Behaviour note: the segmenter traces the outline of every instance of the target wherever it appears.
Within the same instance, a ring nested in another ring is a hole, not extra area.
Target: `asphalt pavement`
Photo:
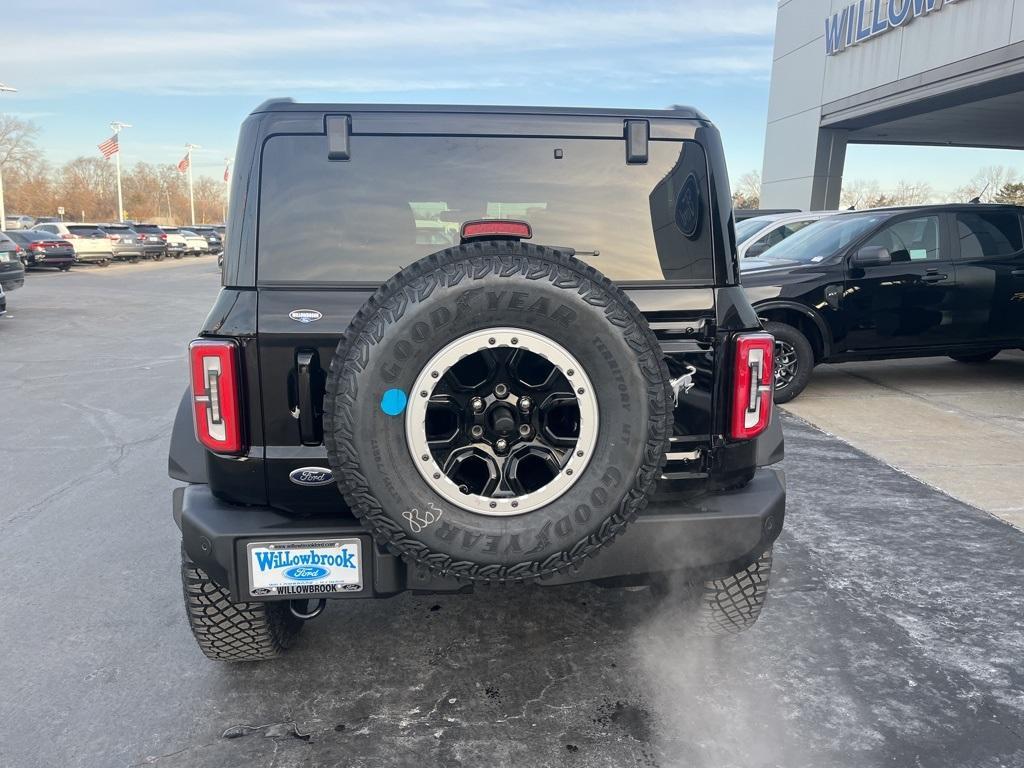
[[[818,366],[807,389],[785,408],[797,416],[958,499],[989,512],[1024,530],[1024,482],[1019,475],[1024,462],[1024,350],[1006,350],[985,364],[963,364],[944,357],[865,362]]]
[[[184,620],[166,455],[172,417],[186,380],[185,346],[211,305],[220,281],[213,259],[29,274],[25,288],[9,295],[10,317],[0,320],[0,613],[0,766],[181,766],[708,766],[952,766],[1024,766],[1024,532],[905,475],[792,417],[785,418],[789,503],[785,529],[777,545],[772,596],[756,629],[732,641],[711,645],[691,636],[687,616],[670,597],[658,603],[648,591],[614,591],[588,586],[492,589],[445,597],[403,595],[386,601],[345,601],[309,624],[291,654],[276,662],[231,667],[206,660],[195,647]]]

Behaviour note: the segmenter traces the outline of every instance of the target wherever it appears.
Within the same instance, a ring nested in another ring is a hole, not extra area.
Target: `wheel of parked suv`
[[[186,612],[191,630],[202,652],[210,659],[226,661],[254,661],[274,658],[292,645],[304,623],[291,613],[288,601],[274,602],[232,602],[228,591],[214,582],[182,549],[181,556],[181,572]]]
[[[475,582],[522,581],[556,573],[598,552],[634,519],[660,476],[671,430],[673,402],[668,373],[658,342],[629,297],[598,272],[564,251],[509,241],[480,241],[451,248],[416,262],[385,283],[355,317],[335,351],[326,388],[324,429],[329,462],[348,505],[381,544],[411,563],[435,573]]]
[[[793,399],[803,391],[810,379],[814,366],[814,355],[809,341],[799,330],[787,324],[778,322],[768,322],[764,324],[766,331],[775,337],[775,384],[774,403],[786,403]]]
[[[162,252],[158,252],[160,253],[157,253],[152,257],[154,261],[158,262],[163,260],[165,254]]]
[[[993,350],[980,353],[963,355],[964,354],[950,354],[949,357],[955,361],[963,363],[974,364],[986,363],[999,354],[1000,350]]]
[[[96,262],[97,265],[101,267],[105,267],[109,266],[109,260],[107,259],[101,259]]]
[[[65,271],[66,272],[70,271],[72,265],[68,264],[64,264],[66,265],[61,265],[57,268],[61,271]]]

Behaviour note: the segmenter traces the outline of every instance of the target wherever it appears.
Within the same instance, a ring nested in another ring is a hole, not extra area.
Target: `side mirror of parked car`
[[[891,265],[892,261],[891,255],[885,247],[879,246],[864,246],[854,254],[851,262],[852,266],[862,268]]]

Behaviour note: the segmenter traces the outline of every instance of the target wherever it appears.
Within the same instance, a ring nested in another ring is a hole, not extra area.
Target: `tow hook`
[[[312,610],[308,610],[310,600],[293,600],[289,601],[289,608],[293,616],[301,620],[307,621],[315,618],[322,614],[327,604],[327,600],[322,598],[317,600],[316,604]]]

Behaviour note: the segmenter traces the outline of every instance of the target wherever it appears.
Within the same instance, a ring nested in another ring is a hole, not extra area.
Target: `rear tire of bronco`
[[[751,628],[757,621],[767,599],[772,560],[772,548],[769,548],[756,560],[748,566],[724,578],[705,581],[699,589],[698,602],[699,617],[698,622],[701,634],[712,636],[726,636],[738,634]]]
[[[287,602],[232,602],[228,591],[214,582],[205,571],[190,559],[183,549],[181,555],[181,572],[186,613],[192,633],[203,654],[213,660],[238,662],[265,660],[275,658],[292,645],[305,622],[292,615]]]
[[[810,381],[815,363],[813,350],[807,338],[797,329],[785,323],[777,322],[766,322],[764,329],[775,337],[775,381],[774,402],[780,404],[791,401],[801,393]]]
[[[564,250],[507,241],[476,241],[422,258],[386,282],[355,316],[332,358],[324,402],[324,432],[329,464],[348,505],[381,546],[419,568],[466,582],[498,583],[529,581],[558,573],[591,556],[617,537],[643,508],[661,473],[672,425],[673,400],[662,349],[637,308],[617,286]]]
[[[961,363],[972,364],[979,364],[988,362],[998,355],[1001,350],[993,350],[980,353],[970,354],[950,354],[949,357],[953,360]]]

